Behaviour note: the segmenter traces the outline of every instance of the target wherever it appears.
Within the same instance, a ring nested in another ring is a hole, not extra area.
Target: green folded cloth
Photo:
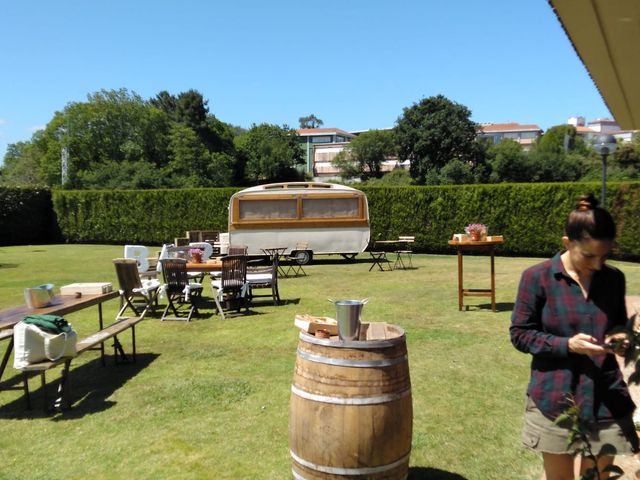
[[[69,323],[62,317],[54,315],[45,315],[35,314],[26,316],[23,320],[24,323],[36,325],[43,330],[53,334],[68,333],[73,330],[72,329]]]

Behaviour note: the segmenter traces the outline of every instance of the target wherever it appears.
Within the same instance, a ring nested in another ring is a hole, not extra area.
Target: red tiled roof
[[[542,132],[542,129],[538,125],[534,124],[527,124],[523,125],[513,122],[509,123],[501,123],[481,124],[481,130],[484,132],[503,132],[526,131],[538,131]]]
[[[322,135],[331,134],[335,134],[344,136],[349,137],[354,137],[354,135],[341,129],[335,128],[305,128],[303,129],[296,129],[298,135],[303,136]]]

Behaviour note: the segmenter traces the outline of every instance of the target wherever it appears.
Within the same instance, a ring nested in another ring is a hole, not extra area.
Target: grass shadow
[[[512,302],[496,302],[496,312],[500,312],[513,311],[514,305],[516,305]],[[469,306],[465,305],[466,308],[471,307],[475,310],[482,309],[486,309],[491,310],[491,303],[484,303],[482,304],[473,305]]]
[[[281,299],[280,304],[281,306],[286,305],[297,305],[299,304],[301,299],[299,298],[295,298],[293,299]]]
[[[0,263],[0,269],[5,268],[16,268],[20,266],[20,264],[10,263]]]
[[[435,468],[425,467],[410,467],[409,470],[408,480],[467,480],[467,478],[461,475]]]
[[[61,412],[47,412],[43,410],[44,397],[42,387],[30,392],[31,410],[26,409],[25,400],[23,395],[13,401],[0,407],[0,418],[16,420],[51,417],[54,421],[77,419],[86,415],[105,411],[118,403],[109,399],[113,393],[151,364],[160,355],[153,353],[137,353],[136,362],[120,363],[114,366],[114,357],[106,355],[106,366],[102,366],[100,356],[76,368],[71,368],[69,376],[71,391],[70,399],[71,409]],[[61,370],[57,368],[48,372],[47,395],[50,404],[55,399],[57,387],[59,382]],[[6,383],[13,384],[21,383],[21,375],[16,375]],[[31,387],[36,384],[40,385],[38,375],[30,380]]]

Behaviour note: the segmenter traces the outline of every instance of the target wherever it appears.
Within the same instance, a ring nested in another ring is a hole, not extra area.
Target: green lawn
[[[486,297],[465,299],[473,307],[461,313],[457,309],[456,257],[452,255],[415,255],[414,270],[386,272],[370,271],[366,255],[349,264],[331,256],[305,268],[309,276],[280,280],[280,293],[286,304],[276,307],[266,303],[251,310],[254,314],[220,320],[214,313],[208,285],[204,288],[209,300],[204,316],[192,322],[164,322],[149,317],[136,330],[139,355],[137,364],[101,367],[97,352],[87,352],[72,363],[73,409],[67,413],[48,416],[41,412],[41,392],[37,378],[30,382],[35,410],[25,411],[22,395],[16,391],[0,391],[0,479],[147,478],[291,479],[288,446],[288,406],[298,333],[292,324],[296,313],[334,316],[334,307],[326,298],[370,298],[363,311],[363,321],[384,321],[402,326],[407,334],[414,411],[411,479],[539,479],[540,463],[536,456],[520,449],[519,437],[529,359],[511,346],[508,336],[510,313],[521,271],[538,259],[496,258],[497,314],[490,311]],[[58,287],[71,282],[116,281],[111,259],[122,255],[122,247],[97,245],[0,247],[0,309],[23,303],[22,288],[52,281]],[[465,256],[465,286],[483,288],[488,284],[488,257]],[[96,308],[67,316],[82,338],[96,329]],[[629,293],[640,294],[640,265],[612,261],[626,273]],[[105,303],[105,316],[114,317],[118,301]],[[19,379],[10,365],[5,373],[5,382],[14,383]],[[58,370],[48,373],[48,380],[58,379]],[[129,333],[121,338],[129,346]]]

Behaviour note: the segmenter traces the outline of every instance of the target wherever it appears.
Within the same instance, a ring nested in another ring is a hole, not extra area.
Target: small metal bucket
[[[25,288],[24,291],[25,301],[29,309],[33,309],[42,308],[49,305],[53,296],[53,292],[54,284],[44,284],[39,286],[30,288]]]
[[[338,333],[340,340],[358,340],[361,321],[361,312],[363,307],[366,303],[366,300],[336,300],[334,303],[336,307],[336,318],[338,325]]]

